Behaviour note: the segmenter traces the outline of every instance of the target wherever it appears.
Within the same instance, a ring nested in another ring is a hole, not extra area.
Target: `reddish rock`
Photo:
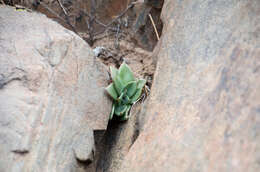
[[[188,1],[165,0],[162,15],[164,25],[163,34],[159,48],[157,68],[149,102],[146,113],[146,120],[144,128],[123,161],[121,172],[140,172],[147,171],[152,172],[195,171],[230,171],[243,172],[247,171],[254,172],[260,171],[260,85],[260,28],[260,1],[256,0],[249,1],[229,0],[212,1],[208,0]]]

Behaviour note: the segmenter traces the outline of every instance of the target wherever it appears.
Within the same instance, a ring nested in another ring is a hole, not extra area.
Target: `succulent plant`
[[[115,114],[119,119],[123,121],[128,119],[129,117],[129,113],[131,109],[131,106],[138,100],[142,93],[143,88],[146,82],[146,80],[142,79],[135,79],[134,75],[129,66],[125,63],[123,63],[120,67],[119,69],[113,68],[115,67],[110,67],[110,72],[112,79],[113,82],[107,87],[106,86],[106,90],[113,100],[112,111],[111,111],[109,119],[111,120]]]

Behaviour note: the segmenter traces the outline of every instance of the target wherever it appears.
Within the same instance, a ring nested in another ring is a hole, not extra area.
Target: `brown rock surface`
[[[17,11],[13,8],[0,5],[0,172],[19,171],[67,172],[77,171],[78,165],[77,160],[86,163],[92,161],[94,148],[93,129],[106,129],[108,118],[111,108],[111,102],[105,94],[103,87],[107,85],[108,75],[104,66],[94,58],[94,54],[87,44],[79,37],[72,32],[64,28],[55,22],[42,15],[25,11]]]
[[[146,113],[147,120],[143,130],[131,148],[124,160],[120,172],[139,172],[143,171],[156,172],[191,171],[231,171],[242,172],[246,171],[255,172],[260,171],[260,69],[260,14],[260,1],[256,0],[247,1],[231,0],[212,1],[208,0],[188,1],[165,0],[163,10],[164,28],[159,50],[157,68],[149,102]]]

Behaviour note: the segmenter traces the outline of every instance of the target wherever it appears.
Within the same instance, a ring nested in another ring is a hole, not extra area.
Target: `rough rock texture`
[[[0,6],[0,172],[11,171],[34,171],[67,172],[77,171],[77,160],[85,164],[89,163],[93,158],[94,146],[93,133],[92,129],[106,129],[109,113],[111,109],[111,102],[105,94],[103,87],[107,85],[108,75],[103,65],[95,59],[93,53],[87,44],[78,36],[42,15],[35,13],[31,13],[24,11],[17,11],[13,8]]]
[[[134,104],[132,108],[131,109],[131,114],[129,120],[124,122],[112,121],[109,122],[108,128],[101,142],[100,147],[102,147],[99,155],[97,158],[98,162],[97,163],[97,168],[96,172],[113,172],[117,171],[120,167],[124,159],[130,148],[136,139],[142,126],[143,125],[138,122],[143,120],[139,119],[143,116],[142,114],[145,110],[145,103],[137,102],[139,103]]]
[[[146,114],[147,120],[143,130],[131,148],[124,161],[121,172],[136,172],[147,171],[151,172],[196,171],[218,171],[255,172],[260,171],[260,46],[260,0],[247,1],[231,0],[221,0],[217,1],[205,0],[189,1],[165,0],[163,10],[164,31],[161,40],[156,73]]]

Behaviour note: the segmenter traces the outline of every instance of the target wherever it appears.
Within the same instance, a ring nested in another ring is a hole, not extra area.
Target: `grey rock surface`
[[[162,13],[162,17],[164,24],[163,35],[160,41],[157,67],[149,101],[147,108],[144,127],[137,139],[130,149],[123,162],[120,172],[176,172],[192,171],[209,172],[227,172],[231,171],[242,172],[260,172],[260,66],[260,0],[247,1],[233,0],[203,0],[189,1],[165,0]]]
[[[0,6],[0,172],[18,171],[31,172],[68,172],[77,171],[79,168],[77,161],[83,162],[93,160],[94,146],[93,130],[106,129],[108,118],[111,108],[111,102],[105,94],[103,87],[107,86],[108,74],[104,66],[96,60],[93,53],[87,44],[79,37],[43,15],[36,13],[32,13],[25,11],[17,11],[13,8],[4,6]]]

